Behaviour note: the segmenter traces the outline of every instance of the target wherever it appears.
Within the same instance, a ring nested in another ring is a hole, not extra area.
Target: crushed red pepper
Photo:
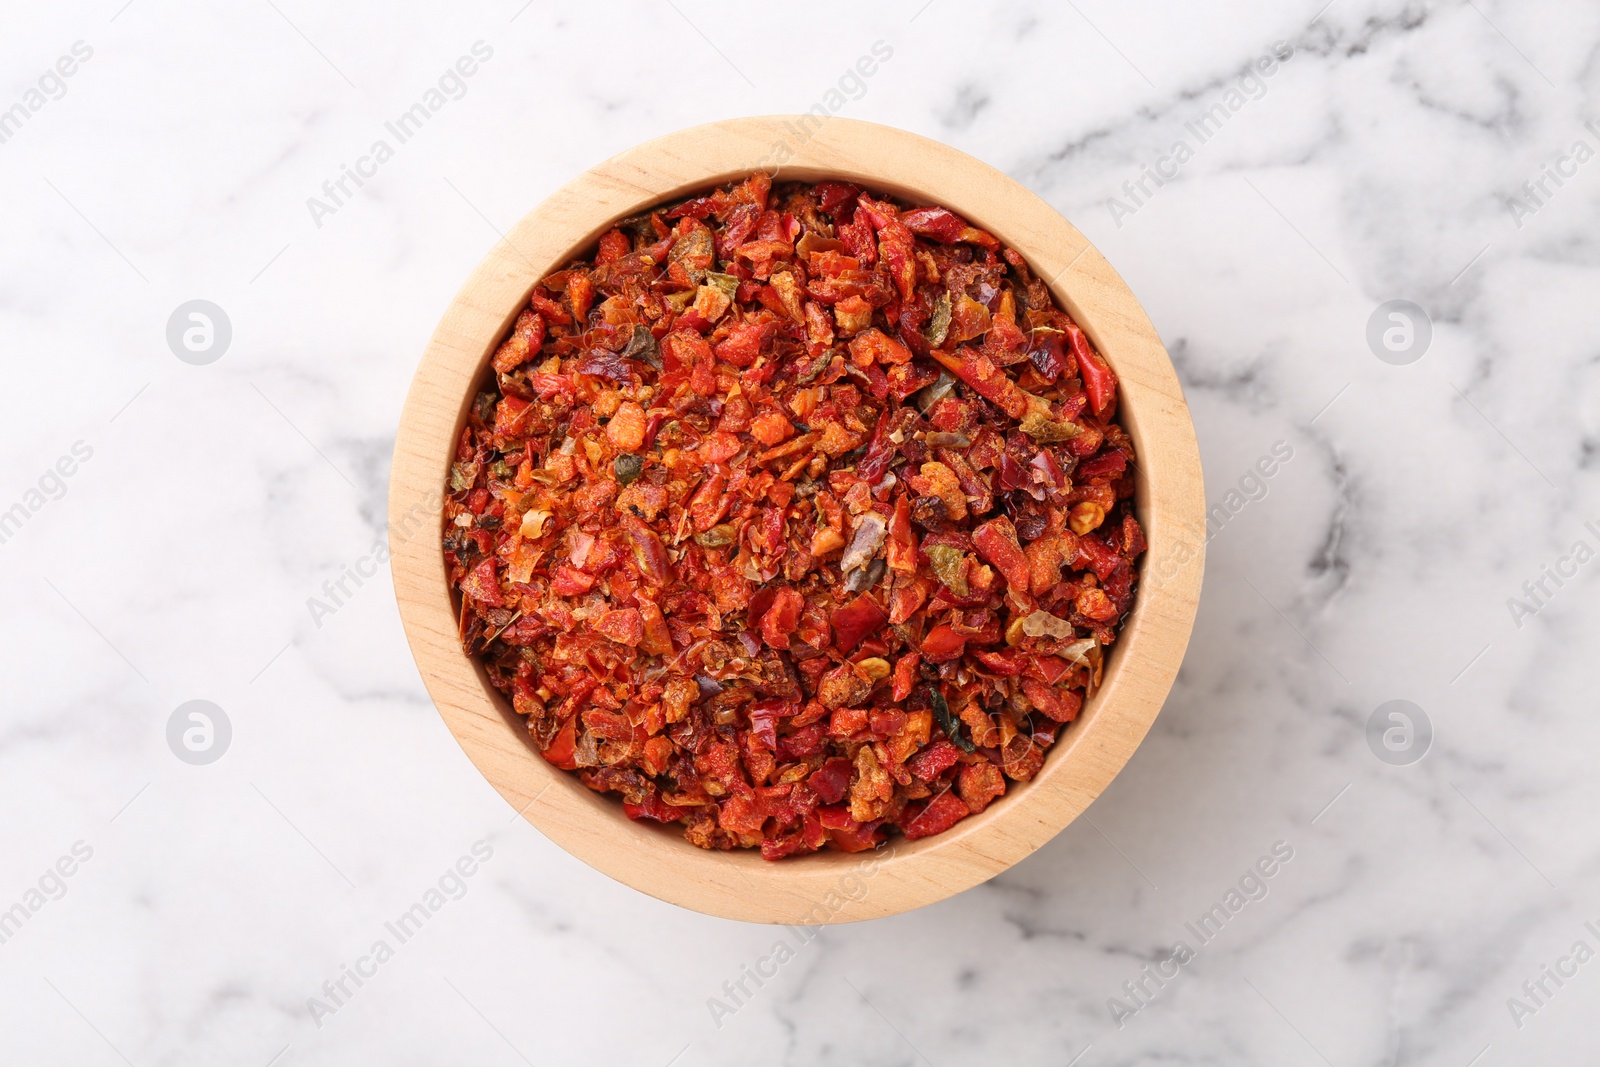
[[[913,840],[942,832],[1039,773],[1047,751],[1099,683],[1105,651],[1132,605],[1144,535],[1133,511],[1134,448],[1116,418],[1117,376],[1017,252],[942,207],[907,207],[846,182],[776,185],[758,173],[744,182],[625,220],[601,236],[594,256],[543,278],[493,358],[493,373],[471,408],[450,475],[443,544],[451,582],[460,594],[460,638],[526,722],[538,751],[597,791],[619,794],[628,817],[682,824],[685,838],[703,848],[759,847],[768,860],[829,847],[854,853],[881,845],[893,829]]]

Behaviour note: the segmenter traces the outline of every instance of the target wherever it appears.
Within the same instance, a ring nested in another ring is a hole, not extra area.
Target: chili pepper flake
[[[1118,379],[1088,336],[1001,240],[939,205],[906,205],[846,182],[776,184],[762,174],[641,215],[600,236],[593,259],[574,262],[540,282],[495,352],[446,477],[444,558],[460,603],[461,640],[521,716],[542,756],[597,791],[617,795],[626,817],[675,824],[700,848],[758,848],[770,861],[827,848],[854,852],[942,833],[1041,772],[1049,748],[1080,714],[1133,602],[1145,539],[1133,507],[1135,454],[1116,416]]]

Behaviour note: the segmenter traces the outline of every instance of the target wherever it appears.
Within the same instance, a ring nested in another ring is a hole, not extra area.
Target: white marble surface
[[[78,40],[93,54],[0,148],[1,506],[43,504],[1,548],[0,910],[21,902],[29,918],[0,948],[0,1061],[10,1064],[917,1064],[1520,1065],[1592,1062],[1600,962],[1588,962],[1514,1020],[1508,1004],[1600,921],[1594,571],[1588,564],[1519,625],[1506,605],[1600,520],[1600,320],[1595,313],[1600,161],[1516,210],[1509,200],[1600,120],[1600,8],[1573,0],[1359,0],[1207,3],[812,4],[757,13],[700,0],[607,5],[227,3],[101,0],[9,7],[0,18],[0,108],[19,102]],[[316,626],[305,603],[380,538],[393,426],[420,349],[458,283],[508,224],[583,167],[657,133],[729,115],[805,110],[879,39],[894,53],[839,112],[939,137],[1012,173],[1077,222],[1126,276],[1174,353],[1193,407],[1215,504],[1280,440],[1294,455],[1214,537],[1197,632],[1175,692],[1147,742],[1089,815],[1002,878],[920,913],[821,933],[721,1027],[706,1002],[772,947],[775,931],[688,914],[607,881],[516,820],[456,747],[426,698],[404,643],[386,573]],[[318,227],[306,205],[479,40],[494,53],[428,124]],[[307,1006],[480,840],[493,857],[330,1018]],[[1107,206],[1281,40],[1294,54],[1129,217]],[[215,301],[232,319],[232,346],[208,367],[180,363],[163,337],[172,309],[193,297]],[[1367,717],[1391,698],[1424,707],[1436,736],[1420,763],[1391,767],[1368,749]],[[1402,297],[1432,314],[1432,347],[1408,367],[1380,362],[1364,341],[1369,314]],[[224,707],[234,738],[218,763],[189,767],[168,751],[167,717],[191,698]],[[1294,855],[1203,948],[1185,930],[1280,840]],[[1198,952],[1147,1006],[1117,1026],[1106,1002],[1183,939]],[[27,493],[79,441],[91,455],[46,500]],[[93,855],[59,883],[44,873],[77,844]]]

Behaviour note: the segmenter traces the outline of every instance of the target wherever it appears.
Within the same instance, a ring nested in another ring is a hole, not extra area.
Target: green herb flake
[[[926,414],[937,401],[953,395],[955,390],[956,379],[941,367],[939,378],[931,384],[913,394],[911,398],[919,410]]]
[[[678,236],[668,254],[669,262],[681,262],[692,281],[699,285],[708,272],[696,263],[714,263],[714,237],[709,227],[701,224],[694,227],[688,234]]]
[[[659,353],[659,346],[651,330],[643,325],[636,324],[632,335],[621,354],[623,358],[643,361],[658,369],[663,366]]]
[[[925,335],[930,345],[935,348],[942,346],[947,338],[952,318],[951,303],[948,291],[944,291],[937,296],[932,312],[932,316]]]
[[[625,487],[632,484],[639,477],[642,470],[643,461],[640,456],[632,454],[621,454],[614,459],[614,470],[618,483]]]
[[[694,535],[694,542],[703,547],[722,547],[733,543],[737,536],[737,528],[731,524],[719,524],[706,531]]]
[[[474,483],[476,471],[474,463],[470,461],[461,461],[452,465],[450,476],[450,487],[453,492],[459,492],[471,489]]]
[[[930,689],[932,710],[938,724],[950,741],[965,752],[970,753],[975,751],[973,743],[960,733],[958,723],[951,711],[945,698],[940,690],[935,687]]]
[[[1038,409],[1027,412],[1018,428],[1037,442],[1046,444],[1066,441],[1076,437],[1082,432],[1081,428],[1069,421],[1053,419]]]
[[[798,386],[808,385],[812,381],[821,375],[824,370],[828,368],[833,357],[831,351],[824,351],[805,369],[796,376],[794,384]]]
[[[940,545],[928,547],[924,549],[929,558],[935,572],[943,584],[959,597],[965,598],[971,595],[966,576],[966,555],[958,548]]]
[[[485,391],[477,394],[474,401],[474,413],[485,426],[493,426],[495,419],[495,411],[498,401],[495,393]]]

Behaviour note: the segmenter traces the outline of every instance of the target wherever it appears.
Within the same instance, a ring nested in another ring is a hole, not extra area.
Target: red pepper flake
[[[609,610],[597,618],[594,623],[595,631],[612,640],[630,647],[640,645],[643,635],[643,623],[640,611],[633,608]]]
[[[966,637],[954,629],[950,623],[939,623],[923,640],[921,646],[921,655],[928,663],[944,663],[959,659],[965,650]]]
[[[497,581],[495,559],[491,557],[482,560],[458,584],[463,595],[485,606],[500,607],[504,602],[500,587]]]
[[[1145,537],[1134,511],[1135,453],[1116,417],[1117,376],[1080,327],[1001,240],[939,205],[906,205],[846,182],[774,185],[762,174],[645,214],[600,236],[592,256],[542,280],[496,350],[449,469],[443,549],[451,583],[460,595],[462,643],[511,701],[544,758],[619,799],[627,817],[677,824],[701,848],[758,848],[771,860],[830,848],[851,853],[943,832],[1041,771],[1047,750],[1078,716],[1133,600]]]
[[[902,828],[907,840],[915,840],[943,832],[971,813],[970,808],[955,792],[948,789],[915,813]]]
[[[1029,584],[1029,574],[1027,561],[1018,542],[1016,529],[1008,517],[1000,515],[973,530],[973,543],[985,559],[999,569],[1008,583],[1019,589],[1027,589]]]
[[[850,760],[840,757],[828,758],[807,780],[810,787],[824,804],[835,804],[846,794],[852,774],[853,766]]]
[[[907,769],[916,777],[928,782],[937,779],[943,772],[956,764],[962,751],[949,741],[940,739],[923,749],[906,764]]]
[[[1001,769],[990,762],[984,761],[963,766],[958,777],[958,792],[973,814],[981,813],[993,799],[1003,795],[1006,790],[1005,781]]]
[[[789,646],[789,637],[798,627],[805,601],[798,591],[791,587],[784,587],[775,593],[771,605],[760,618],[761,632],[767,644],[774,648],[787,650]]]
[[[830,619],[834,634],[834,643],[839,652],[847,654],[853,651],[869,633],[876,631],[887,619],[887,613],[867,594],[862,594],[833,612]]]

